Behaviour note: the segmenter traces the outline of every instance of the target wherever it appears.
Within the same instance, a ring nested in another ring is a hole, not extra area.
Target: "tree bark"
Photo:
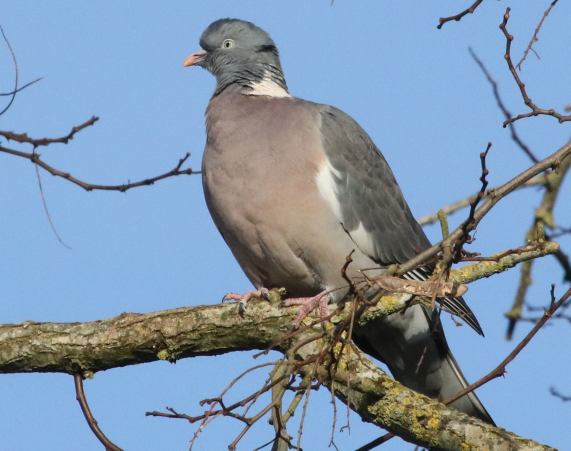
[[[182,308],[145,314],[126,313],[111,319],[81,323],[45,323],[29,322],[13,325],[0,325],[0,373],[37,372],[92,373],[117,367],[159,360],[175,361],[179,359],[203,355],[213,355],[236,351],[273,349],[284,352],[321,330],[319,326],[303,331],[292,340],[282,340],[289,330],[296,313],[296,307],[281,307],[273,291],[273,302],[257,300],[249,302],[246,311],[240,316],[238,304],[223,304]],[[525,450],[549,448],[487,424],[468,416],[406,388],[377,368],[366,356],[348,346],[339,357],[338,369],[331,380],[329,368],[323,363],[317,369],[317,378],[364,419],[422,446],[450,450],[464,449]],[[556,243],[544,242],[494,261],[481,262],[452,272],[450,280],[467,283],[506,269],[522,261],[555,252],[558,248]],[[363,315],[361,322],[388,315],[406,307],[407,296],[386,295]],[[319,353],[319,339],[301,347],[297,352],[303,359]],[[346,315],[350,306],[349,302],[340,315]]]

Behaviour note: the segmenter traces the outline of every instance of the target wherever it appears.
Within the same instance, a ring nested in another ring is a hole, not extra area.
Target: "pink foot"
[[[289,298],[284,301],[284,305],[289,306],[300,305],[301,307],[294,320],[293,325],[295,329],[299,328],[302,321],[312,312],[317,308],[319,308],[319,318],[324,321],[328,314],[327,306],[330,301],[330,295],[325,291],[324,291],[312,297]]]
[[[222,299],[222,303],[232,301],[237,301],[239,304],[239,310],[240,314],[243,314],[246,308],[247,302],[254,298],[262,298],[270,301],[270,294],[268,289],[264,287],[261,288],[256,290],[249,291],[243,294],[240,294],[231,292],[224,295]]]

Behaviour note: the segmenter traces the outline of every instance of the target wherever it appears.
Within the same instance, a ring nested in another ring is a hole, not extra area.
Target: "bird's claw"
[[[328,315],[328,305],[330,301],[330,297],[328,293],[324,291],[312,297],[289,298],[284,301],[284,306],[290,306],[297,305],[301,306],[292,324],[293,330],[298,329],[304,319],[313,311],[318,308],[319,310],[319,316],[320,320],[325,321]]]
[[[243,294],[235,293],[231,292],[224,295],[221,302],[223,303],[236,301],[238,304],[239,314],[243,315],[245,312],[247,304],[252,298],[260,298],[269,301],[271,300],[270,293],[269,289],[262,287],[260,289],[249,291]]]

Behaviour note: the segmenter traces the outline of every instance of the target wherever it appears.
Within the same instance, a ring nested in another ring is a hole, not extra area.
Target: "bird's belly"
[[[349,269],[356,274],[358,268],[375,266],[373,262],[358,250],[319,194],[313,178],[309,180],[288,168],[282,168],[277,161],[272,167],[272,174],[261,174],[258,165],[244,165],[243,161],[240,171],[247,171],[248,177],[219,170],[206,170],[203,175],[204,189],[208,207],[219,230],[246,274],[256,287],[285,287],[292,296],[309,296],[326,289],[336,288],[345,284],[341,274],[341,269],[347,256],[352,250],[355,263]],[[280,172],[291,174],[287,180],[279,177]],[[230,167],[226,163],[218,167]]]
[[[291,199],[285,199],[278,180],[267,179],[268,174],[256,174],[256,169],[242,166],[239,170],[244,171],[250,175],[243,178],[244,172],[240,176],[219,171],[206,171],[203,176],[205,195],[208,207],[215,223],[240,265],[254,285],[258,287],[286,287],[291,295],[302,296],[314,294],[321,290],[322,281],[303,260],[303,244],[296,245],[296,212],[298,203]],[[282,210],[282,203],[288,205],[283,207],[288,211]]]

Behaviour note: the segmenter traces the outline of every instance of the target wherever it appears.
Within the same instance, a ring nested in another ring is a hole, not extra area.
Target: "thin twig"
[[[507,24],[509,20],[511,8],[507,7],[503,17],[503,21],[500,25],[500,28],[506,39],[506,45],[504,58],[513,77],[519,89],[525,105],[529,107],[531,111],[527,113],[520,114],[504,121],[503,125],[505,128],[508,124],[524,118],[541,115],[545,115],[555,117],[561,123],[571,121],[571,115],[563,115],[552,109],[539,108],[531,99],[528,94],[525,86],[518,74],[514,66],[511,56],[511,45],[514,38],[507,30]]]
[[[532,37],[529,42],[527,47],[524,52],[520,60],[516,66],[519,71],[521,71],[522,64],[526,59],[531,50],[536,55],[539,60],[540,58],[539,54],[533,49],[533,45],[538,41],[538,35],[542,27],[545,20],[551,11],[558,1],[559,0],[553,0],[543,14],[537,26],[536,27]]]
[[[275,406],[278,400],[272,402],[261,410],[258,414],[251,418],[249,420],[242,430],[238,435],[228,447],[229,451],[235,451],[238,443],[255,423],[260,419]]]
[[[521,318],[521,312],[522,306],[525,302],[525,298],[528,290],[532,282],[531,276],[532,270],[533,260],[530,260],[523,263],[520,270],[520,277],[513,305],[511,309],[505,315],[508,319],[508,324],[506,334],[506,340],[512,340],[516,325]]]
[[[550,394],[555,397],[560,399],[560,400],[564,402],[568,402],[571,401],[571,396],[561,394],[555,387],[550,387]]]
[[[444,24],[451,21],[459,21],[465,16],[469,14],[473,14],[474,12],[482,2],[484,0],[476,0],[471,6],[457,14],[452,16],[444,17],[439,18],[439,24],[437,25],[437,29],[441,29]]]
[[[477,223],[475,217],[476,208],[485,196],[486,191],[488,184],[487,176],[489,172],[486,166],[486,158],[492,146],[492,142],[488,142],[485,151],[480,153],[481,171],[480,181],[482,185],[474,200],[470,204],[470,208],[468,218],[460,225],[460,229],[462,232],[458,240],[454,244],[452,259],[457,262],[461,260],[462,253],[464,244],[472,241],[470,234],[476,227]]]
[[[304,394],[304,401],[302,409],[302,412],[298,429],[297,437],[296,450],[301,451],[301,437],[302,439],[304,425],[310,398],[311,390],[311,386],[309,383]]]
[[[358,448],[356,451],[369,451],[385,443],[395,437],[395,433],[390,432],[385,433],[385,434]]]
[[[291,437],[288,433],[286,427],[286,422],[284,419],[282,409],[283,398],[287,386],[293,381],[288,381],[286,378],[281,383],[273,387],[271,393],[271,398],[274,405],[271,411],[270,423],[274,427],[275,435],[275,441],[272,449],[278,451],[289,448]],[[288,371],[288,366],[287,361],[282,360],[275,365],[270,374],[270,379],[282,376]]]
[[[561,163],[557,171],[554,171],[546,175],[544,184],[545,190],[540,204],[535,210],[532,223],[525,237],[525,243],[544,241],[549,238],[545,231],[546,228],[554,229],[555,225],[553,213],[562,183],[571,167],[571,157],[566,157]],[[533,263],[529,261],[522,265],[521,270],[520,279],[512,307],[506,314],[508,321],[506,337],[509,341],[512,338],[518,321],[521,319],[522,307],[525,302],[525,297],[528,289],[531,284]],[[556,258],[564,270],[564,280],[570,280],[571,274],[569,263],[565,253],[559,249]]]
[[[84,416],[90,428],[99,441],[104,445],[106,451],[122,451],[122,449],[109,440],[99,427],[96,420],[92,414],[85,396],[83,384],[83,379],[81,374],[76,373],[74,376],[75,389],[76,393],[76,398],[79,403]]]
[[[571,155],[571,143],[567,143],[566,145],[548,157],[527,169],[499,187],[489,192],[485,202],[475,211],[473,218],[474,228],[484,216],[502,199],[535,176],[550,168],[554,169],[560,165],[563,159]],[[403,274],[419,266],[435,256],[447,246],[449,246],[463,235],[463,228],[459,227],[452,232],[448,238],[430,247],[405,263],[392,268],[395,274]]]
[[[14,67],[15,80],[14,81],[14,87],[11,93],[11,97],[7,105],[0,112],[0,116],[2,115],[10,108],[14,101],[18,91],[19,71],[16,56],[14,51],[6,35],[2,26],[0,24],[0,32],[7,47],[10,53]]]
[[[571,262],[569,256],[560,249],[553,254],[553,255],[559,263],[563,270],[564,276],[563,281],[571,283]]]
[[[56,143],[68,144],[69,141],[73,139],[76,134],[86,128],[94,125],[100,118],[96,116],[92,116],[91,118],[79,125],[72,127],[68,134],[57,138],[32,138],[26,133],[19,133],[8,131],[0,131],[0,135],[9,140],[16,141],[14,142],[29,144],[36,148],[40,146],[47,146]]]
[[[571,228],[568,227],[554,226],[552,231],[549,235],[549,239],[553,239],[558,238],[565,235],[571,235]]]
[[[23,85],[16,89],[9,92],[1,93],[0,92],[0,96],[11,96],[20,92],[32,85],[42,80],[43,78],[42,76]]]
[[[0,145],[0,152],[6,153],[15,156],[26,159],[30,161],[56,177],[60,177],[82,188],[87,191],[99,190],[106,191],[116,191],[125,192],[133,188],[152,185],[157,182],[168,178],[183,175],[189,175],[201,173],[199,171],[194,171],[192,168],[180,169],[190,156],[190,153],[187,153],[180,159],[175,167],[166,173],[153,177],[144,179],[139,181],[116,185],[106,185],[89,183],[81,180],[66,172],[64,172],[50,165],[43,161],[38,153],[30,153],[8,148]]]
[[[500,95],[498,85],[495,79],[493,78],[484,64],[479,58],[471,47],[469,47],[469,53],[483,73],[490,85],[491,85],[494,97],[499,108],[503,114],[506,121],[511,120],[512,114],[505,105]],[[527,144],[526,145],[519,136],[513,123],[509,122],[508,125],[510,132],[511,138],[531,160],[534,164],[539,161]]]
[[[470,205],[474,200],[478,194],[474,194],[470,196],[454,202],[440,209],[439,211],[443,211],[446,216],[448,216]],[[540,175],[533,178],[527,182],[519,186],[517,189],[527,188],[541,186],[545,184],[545,175]],[[429,225],[439,221],[438,212],[423,216],[417,219],[417,222],[422,225]],[[488,189],[484,197],[485,198],[496,191],[497,187]]]
[[[444,402],[445,404],[449,404],[459,399],[490,381],[505,374],[507,365],[512,362],[538,332],[554,314],[571,296],[571,288],[569,288],[561,297],[557,302],[552,303],[548,309],[546,309],[542,317],[506,358],[495,368],[486,375],[480,379]]]
[[[40,173],[37,165],[35,165],[35,172],[38,184],[41,199],[44,211],[51,229],[56,238],[61,245],[66,248],[71,250],[72,249],[62,238],[58,232],[48,207],[46,198],[42,182]]]

